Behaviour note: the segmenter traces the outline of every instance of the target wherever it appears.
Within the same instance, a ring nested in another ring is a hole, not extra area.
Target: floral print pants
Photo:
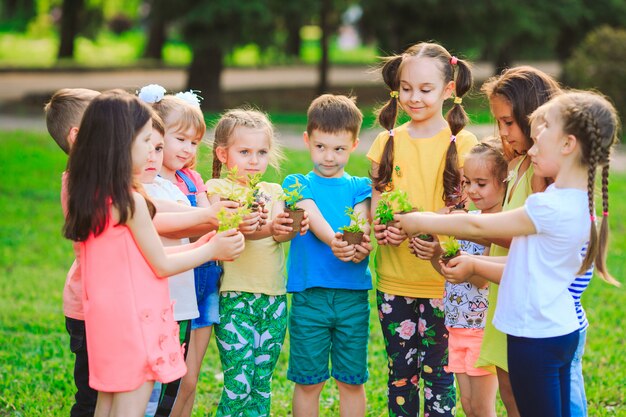
[[[271,386],[272,376],[285,338],[287,323],[287,304],[285,295],[271,296],[262,294],[241,292],[225,292],[220,295],[220,323],[215,326],[215,334],[224,376],[224,386],[216,416],[256,416],[270,416]]]
[[[444,308],[442,299],[413,298],[393,295],[377,291],[377,302],[380,321],[388,358],[388,405],[390,417],[419,417],[420,404],[419,385],[420,376],[423,380],[424,388],[424,417],[445,416],[455,416],[456,394],[453,374],[445,372],[444,367],[448,361],[448,334],[444,322]]]

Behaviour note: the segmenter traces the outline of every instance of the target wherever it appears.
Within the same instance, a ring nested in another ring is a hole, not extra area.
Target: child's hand
[[[371,244],[371,240],[369,235],[365,234],[361,243],[355,246],[356,252],[352,260],[353,263],[358,263],[366,259],[369,254],[373,249]]]
[[[217,213],[224,207],[227,211],[233,211],[239,207],[239,203],[234,201],[226,200],[225,201],[221,201],[213,203],[207,208],[207,212],[209,217],[209,221],[214,221],[212,222],[218,223],[217,217]]]
[[[246,235],[251,234],[257,231],[260,222],[261,216],[259,212],[255,211],[243,217],[242,221],[239,225],[238,229],[242,234]]]
[[[216,235],[216,231],[212,231],[207,233],[199,238],[192,244],[194,248],[200,247],[201,246],[205,244]]]
[[[305,210],[304,213],[303,219],[301,223],[301,227],[300,234],[301,236],[307,233],[307,232],[310,228],[310,221],[307,210],[306,212]]]
[[[416,236],[409,239],[409,248],[410,252],[420,259],[429,260],[435,257],[438,257],[441,253],[441,247],[437,236],[433,235],[433,242],[431,242],[420,239]]]
[[[402,228],[398,222],[388,225],[385,232],[386,236],[387,243],[394,246],[398,246],[408,237]]]
[[[348,242],[344,241],[342,233],[336,233],[334,237],[331,242],[331,249],[334,255],[339,259],[344,262],[348,262],[352,261],[356,253],[355,245],[349,245]]]
[[[386,225],[380,224],[380,219],[376,219],[373,224],[374,231],[374,235],[377,241],[378,245],[384,245],[388,244],[385,231],[386,231]]]
[[[442,261],[438,261],[441,266],[441,272],[445,279],[449,282],[456,284],[464,283],[465,282],[474,275],[474,258],[470,255],[464,253],[461,255],[454,258],[450,259],[446,266]]]
[[[217,233],[207,244],[213,246],[214,252],[213,259],[217,260],[230,261],[234,260],[241,254],[245,247],[245,239],[242,233],[241,233],[235,229],[231,229],[223,232]]]
[[[276,236],[283,235],[287,235],[293,232],[293,228],[292,226],[293,220],[289,216],[287,212],[279,212],[276,217],[272,220],[271,225],[271,231],[272,235]]]
[[[267,223],[269,215],[269,209],[263,203],[259,203],[260,211],[259,209],[260,216],[260,220],[258,225],[258,229],[262,228]]]

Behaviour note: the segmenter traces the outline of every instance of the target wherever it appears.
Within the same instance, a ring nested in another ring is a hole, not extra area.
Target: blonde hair
[[[588,196],[588,208],[591,219],[590,236],[587,252],[578,273],[582,274],[595,263],[596,270],[604,280],[616,286],[621,285],[610,274],[606,265],[606,255],[608,248],[608,204],[609,200],[608,189],[610,153],[613,147],[618,141],[620,122],[614,107],[603,95],[593,92],[572,90],[557,96],[533,113],[532,121],[552,106],[558,110],[564,133],[575,137],[580,146],[581,152],[581,158],[580,163],[588,168],[587,192]],[[603,211],[599,235],[595,223],[595,214],[594,197],[596,173],[598,167],[602,167],[602,207]]]
[[[225,112],[220,118],[215,127],[215,137],[212,145],[213,153],[213,165],[212,178],[219,178],[221,174],[222,164],[217,155],[216,150],[219,147],[228,148],[231,144],[231,138],[234,132],[237,127],[244,127],[264,131],[269,141],[270,146],[269,159],[269,164],[278,171],[280,168],[280,162],[284,159],[284,155],[280,145],[276,142],[274,134],[274,129],[269,119],[264,113],[254,109],[242,108],[244,109],[232,109]]]
[[[98,91],[81,88],[66,88],[56,91],[44,107],[47,130],[58,145],[66,154],[69,154],[70,145],[67,139],[71,128],[80,126],[81,120],[85,110],[92,100],[100,94]]]
[[[165,130],[172,128],[179,132],[183,132],[192,129],[196,132],[196,138],[200,141],[206,132],[206,125],[203,114],[200,108],[180,98],[173,95],[165,95],[160,101],[150,104],[163,121]],[[196,156],[194,155],[189,162],[185,164],[184,168],[194,168],[196,163]]]

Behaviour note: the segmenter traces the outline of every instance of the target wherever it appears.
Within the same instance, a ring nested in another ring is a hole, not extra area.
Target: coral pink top
[[[141,253],[128,226],[115,226],[110,219],[104,232],[95,238],[92,234],[85,242],[80,243],[80,273],[83,283],[83,302],[89,360],[89,385],[96,390],[106,392],[118,392],[135,390],[145,382],[151,380],[170,382],[183,376],[186,370],[179,338],[179,328],[173,318],[167,279],[159,279]]]

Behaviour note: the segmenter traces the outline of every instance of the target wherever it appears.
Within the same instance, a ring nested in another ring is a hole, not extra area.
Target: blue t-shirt
[[[287,292],[298,292],[315,287],[338,289],[367,290],[372,288],[371,276],[368,266],[368,258],[358,263],[344,262],[335,257],[330,247],[321,241],[312,232],[308,232],[303,236],[297,235],[291,242],[288,260],[288,271]],[[283,183],[283,188],[287,188],[297,181],[304,186],[301,192],[304,199],[312,199],[316,204],[322,215],[334,231],[338,232],[340,227],[349,225],[350,221],[345,212],[347,207],[353,207],[371,196],[371,182],[369,178],[353,177],[346,173],[340,178],[329,178],[321,177],[311,171],[307,175],[295,174],[287,176]]]

